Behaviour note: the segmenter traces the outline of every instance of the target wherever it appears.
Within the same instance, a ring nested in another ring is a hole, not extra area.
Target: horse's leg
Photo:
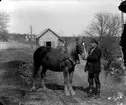
[[[32,82],[33,85],[31,90],[34,91],[32,90],[36,90],[36,88],[35,84],[36,86],[35,81],[35,77],[38,72],[39,68],[40,68],[40,64],[34,64],[33,67],[32,80],[33,84]]]
[[[42,68],[41,77],[42,81],[41,79],[41,84],[43,88],[44,92],[46,90],[45,81],[46,74],[47,68],[43,67]]]
[[[65,67],[63,71],[64,79],[64,89],[66,96],[69,96],[70,95],[68,87],[69,81],[69,74],[67,66],[66,69]]]
[[[75,95],[75,91],[73,90],[72,83],[74,71],[74,66],[69,72],[69,89],[72,95]]]

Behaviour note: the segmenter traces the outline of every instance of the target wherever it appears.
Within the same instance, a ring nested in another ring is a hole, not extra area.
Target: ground
[[[46,84],[47,89],[48,90],[44,91],[41,90],[39,78],[38,77],[37,84],[38,89],[36,91],[32,92],[30,90],[31,85],[26,82],[27,80],[26,78],[21,76],[20,71],[20,67],[19,69],[18,63],[25,61],[27,64],[27,68],[29,71],[28,73],[30,74],[30,70],[32,69],[32,55],[34,51],[35,50],[31,49],[29,45],[22,44],[15,42],[1,42],[0,45],[0,102],[1,102],[5,105],[124,105],[126,104],[126,100],[125,98],[126,94],[125,81],[125,76],[121,77],[118,77],[114,78],[109,75],[108,75],[106,80],[103,69],[100,75],[101,85],[101,99],[87,98],[88,83],[87,80],[87,73],[84,72],[85,61],[81,60],[81,64],[76,65],[73,81],[73,86],[76,93],[76,95],[74,96],[65,96],[63,90],[63,77],[62,73],[57,73],[49,71],[47,71]],[[95,93],[95,88],[94,91]]]

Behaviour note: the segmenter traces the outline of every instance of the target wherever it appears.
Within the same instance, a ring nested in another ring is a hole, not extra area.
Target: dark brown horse
[[[78,59],[78,54],[79,54],[83,57],[85,54],[84,50],[83,41],[78,39],[79,40],[68,41],[70,42],[66,43],[65,47],[66,51],[66,53],[61,52],[60,50],[49,47],[43,46],[39,47],[34,53],[33,58],[34,62],[33,75],[33,85],[32,90],[36,89],[34,80],[36,75],[37,74],[40,67],[41,66],[42,66],[42,70],[41,74],[42,84],[44,90],[46,89],[44,81],[45,76],[47,69],[55,72],[63,72],[64,78],[64,82],[65,88],[64,86],[65,93],[67,96],[71,94],[70,93],[73,95],[75,95],[75,93],[72,87],[72,82],[74,70],[76,63],[76,62]]]

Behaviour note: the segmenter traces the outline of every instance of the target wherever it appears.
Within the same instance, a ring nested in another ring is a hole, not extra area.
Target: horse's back
[[[46,67],[46,68],[51,70],[54,71],[61,71],[60,65],[60,61],[61,61],[66,58],[66,55],[60,52],[58,49],[44,46],[39,47],[35,52],[34,55],[34,62],[40,63],[41,65]]]
[[[40,46],[42,47],[37,48],[34,53],[33,55],[34,63],[39,63],[41,60],[42,59],[44,58],[46,54],[50,49],[51,48],[44,46]],[[38,60],[38,58],[39,58],[39,59]]]
[[[51,48],[49,52],[47,54],[45,58],[44,58],[42,63],[45,65],[47,65],[45,66],[49,68],[48,69],[55,71],[61,71],[60,65],[60,61],[61,61],[66,58],[66,55],[62,53],[57,49]]]

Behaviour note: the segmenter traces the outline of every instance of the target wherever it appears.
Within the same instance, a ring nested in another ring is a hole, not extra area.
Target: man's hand
[[[86,68],[84,71],[85,72],[87,72]]]
[[[85,56],[86,60],[88,56],[90,54],[86,53]]]
[[[84,60],[86,60],[88,56],[88,53],[86,53],[83,59]]]

